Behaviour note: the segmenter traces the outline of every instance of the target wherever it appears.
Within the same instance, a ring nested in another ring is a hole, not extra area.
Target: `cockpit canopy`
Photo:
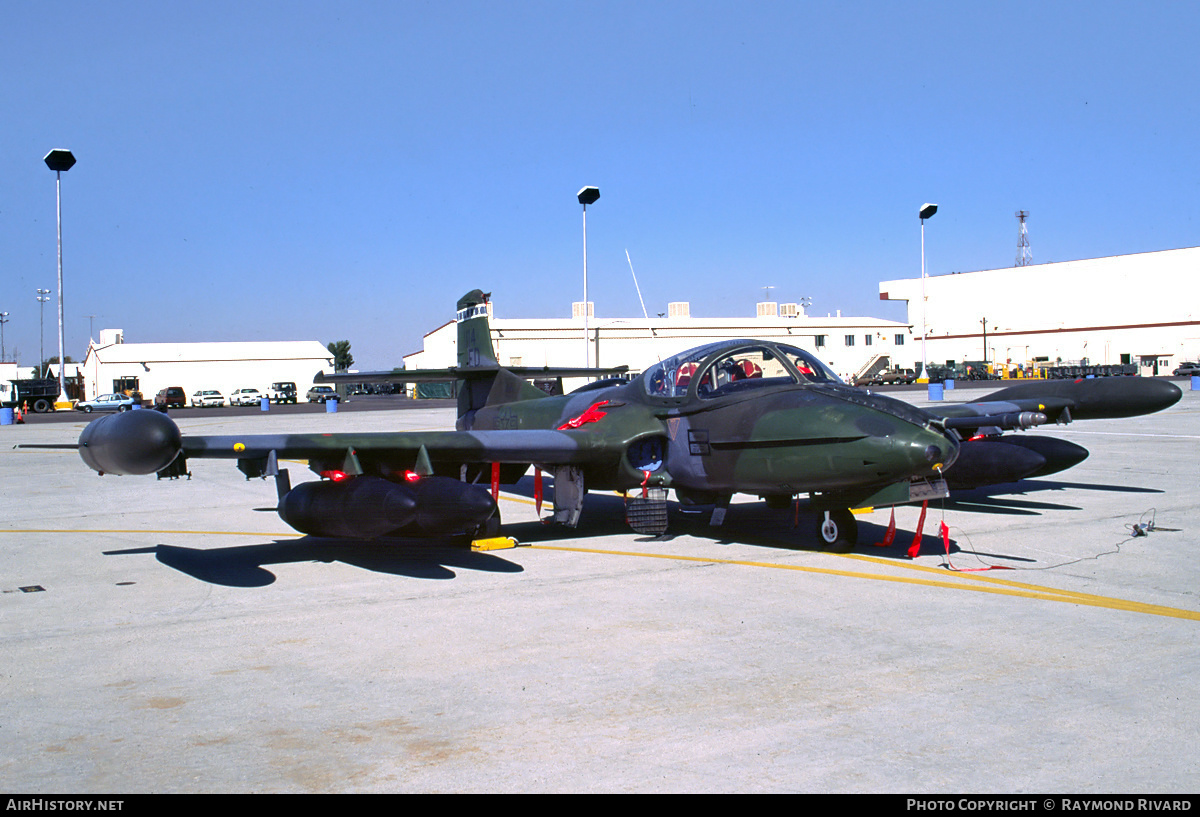
[[[754,340],[738,340],[713,343],[691,349],[651,366],[641,375],[647,395],[654,397],[686,397],[694,385],[696,395],[702,399],[710,399],[747,390],[771,386],[812,382],[821,383],[842,383],[837,375],[811,353],[791,346]]]

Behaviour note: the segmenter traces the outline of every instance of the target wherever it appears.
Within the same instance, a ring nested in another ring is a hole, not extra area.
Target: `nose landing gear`
[[[857,523],[849,510],[824,511],[823,518],[818,527],[818,532],[822,542],[826,545],[831,552],[840,553],[846,553],[852,550],[857,540]]]

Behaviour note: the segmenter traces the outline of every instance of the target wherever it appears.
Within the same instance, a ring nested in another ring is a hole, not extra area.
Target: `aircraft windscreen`
[[[821,383],[842,383],[840,379],[830,368],[811,353],[794,347],[782,345],[754,345],[753,340],[717,342],[694,348],[662,361],[648,368],[642,377],[647,394],[656,397],[685,397],[698,373],[697,394],[703,398],[719,396],[735,391],[764,386],[792,384],[797,382],[794,374],[780,358],[785,358],[803,380]],[[731,349],[729,354],[718,358],[704,372],[699,372],[700,365],[708,358],[726,348]]]
[[[705,370],[697,384],[697,394],[702,398],[713,398],[767,386],[793,385],[797,382],[796,378],[781,360],[779,354],[772,349],[765,347],[746,348],[742,347],[718,358]]]
[[[656,397],[679,397],[686,396],[692,378],[695,374],[700,363],[726,343],[714,343],[692,349],[662,361],[648,368],[643,376],[647,394]]]

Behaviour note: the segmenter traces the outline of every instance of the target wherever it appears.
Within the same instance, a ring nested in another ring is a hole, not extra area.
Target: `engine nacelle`
[[[953,489],[964,489],[1013,482],[1031,475],[1046,465],[1046,460],[1038,452],[1006,443],[1007,437],[996,440],[976,440],[964,442],[960,445],[958,457],[944,475],[947,483]]]
[[[87,425],[80,436],[78,449],[81,457],[88,466],[103,474],[138,475],[155,473],[164,469],[178,456],[182,448],[181,434],[175,423],[163,413],[150,410],[137,410],[109,415],[94,420]]]
[[[340,538],[371,539],[386,535],[409,536],[437,536],[473,533],[499,513],[496,504],[486,488],[445,477],[424,477],[413,483],[400,483],[373,476],[361,476],[342,481],[318,481],[303,483],[291,489],[279,503],[278,513],[285,523],[306,534]]]

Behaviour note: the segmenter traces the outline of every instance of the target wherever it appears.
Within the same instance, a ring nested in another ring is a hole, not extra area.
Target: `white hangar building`
[[[1200,247],[933,276],[925,278],[928,362],[936,363],[984,360],[984,322],[986,318],[986,360],[1022,366],[1037,357],[1066,364],[1139,364],[1141,374],[1169,374],[1179,363],[1200,358]],[[919,277],[880,282],[880,299],[908,301],[908,319],[914,328],[913,344],[909,349],[920,363],[921,313],[921,281]]]
[[[605,367],[627,365],[635,374],[664,358],[692,347],[720,340],[747,338],[772,340],[810,351],[847,380],[886,357],[894,362],[921,356],[910,325],[882,319],[838,316],[810,317],[799,304],[759,302],[755,318],[693,318],[688,301],[669,304],[665,318],[588,318],[588,341],[591,365]],[[502,366],[585,366],[582,303],[573,304],[573,319],[495,318],[492,312],[493,303],[488,304],[493,347]],[[404,357],[405,368],[440,368],[457,365],[457,329],[453,319],[424,336],[423,350]],[[563,383],[568,390],[585,381]]]
[[[122,330],[103,330],[99,342],[90,343],[82,368],[87,398],[127,390],[141,392],[146,400],[151,400],[160,389],[173,386],[182,387],[189,398],[198,390],[218,390],[228,399],[233,391],[244,388],[255,388],[265,392],[272,382],[295,381],[301,399],[318,372],[332,373],[333,359],[327,348],[317,341],[169,343],[124,343]]]

